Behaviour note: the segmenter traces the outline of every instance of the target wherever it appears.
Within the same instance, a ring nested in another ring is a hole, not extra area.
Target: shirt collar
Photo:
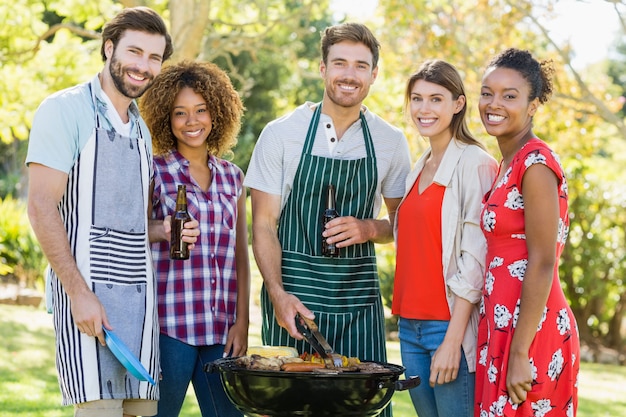
[[[188,170],[189,165],[189,161],[176,149],[172,149],[166,156],[165,154],[165,159],[169,166],[171,164],[176,164],[180,170],[181,169]],[[208,166],[210,167],[212,172],[217,171],[224,174],[224,167],[218,162],[218,158],[213,155],[209,155],[208,162]]]
[[[92,78],[91,83],[91,88],[92,88],[97,101],[98,108],[99,114],[106,115],[107,108],[107,104],[102,95],[104,94],[103,92],[101,83],[99,77],[99,73]],[[139,116],[139,110],[135,99],[130,102],[129,111],[130,117],[134,126]]]
[[[452,139],[447,148],[440,165],[433,180],[433,181],[445,186],[449,185],[451,181],[458,162],[464,150],[468,145],[453,138]]]

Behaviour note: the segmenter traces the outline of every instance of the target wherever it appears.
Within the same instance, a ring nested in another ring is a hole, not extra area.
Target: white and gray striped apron
[[[340,258],[329,258],[321,255],[321,215],[325,201],[324,191],[329,183],[335,184],[337,208],[341,216],[352,216],[362,219],[372,217],[377,179],[376,158],[372,140],[364,115],[360,116],[367,153],[365,158],[353,160],[342,160],[311,155],[321,111],[320,104],[316,109],[310,124],[292,189],[279,220],[278,233],[282,248],[282,277],[285,290],[297,296],[315,315],[320,330],[338,353],[366,360],[386,361],[384,322],[382,303],[380,296],[374,245],[371,241],[341,249]],[[262,332],[263,344],[293,346],[300,352],[312,351],[308,343],[296,340],[277,324],[269,297],[263,287],[261,294],[263,314]]]
[[[66,190],[58,208],[68,234],[69,243],[81,274],[104,306],[107,316],[117,335],[140,360],[154,379],[158,380],[159,368],[158,345],[158,327],[154,276],[147,235],[147,210],[151,162],[151,155],[138,123],[134,126],[138,132],[136,138],[120,136],[116,131],[103,129],[93,87],[90,83],[96,126],[92,135],[70,171]],[[70,300],[53,270],[49,270],[50,276],[56,340],[56,363],[64,405],[103,399],[158,399],[158,388],[137,379],[128,373],[107,347],[102,347],[96,339],[80,333],[71,316]]]

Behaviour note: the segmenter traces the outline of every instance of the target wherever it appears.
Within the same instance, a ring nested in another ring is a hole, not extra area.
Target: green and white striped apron
[[[278,228],[278,236],[282,246],[282,277],[285,290],[295,295],[314,313],[320,330],[337,353],[366,360],[386,361],[384,318],[380,294],[374,245],[371,241],[341,249],[340,258],[323,257],[321,253],[321,216],[325,201],[324,194],[327,184],[335,184],[337,208],[340,216],[353,216],[360,219],[372,218],[377,182],[377,167],[374,147],[365,116],[360,116],[367,153],[365,158],[353,160],[342,160],[311,155],[321,111],[321,103],[316,109],[310,124],[291,192],[282,211]],[[276,322],[272,305],[264,287],[260,293],[263,313],[262,336],[264,344],[295,347],[300,353],[313,350],[308,343],[294,339]]]

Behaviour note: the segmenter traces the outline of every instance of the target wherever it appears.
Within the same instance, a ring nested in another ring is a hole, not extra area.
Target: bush
[[[382,300],[385,307],[390,310],[392,303],[395,269],[395,263],[396,253],[395,246],[392,242],[388,244],[380,245],[376,245],[377,262],[380,286]],[[392,337],[388,334],[396,334],[398,327],[398,317],[393,315],[386,318],[385,327],[389,337]]]
[[[4,200],[0,199],[0,238],[0,277],[3,282],[16,282],[26,288],[43,289],[43,274],[46,264],[45,258],[28,220],[26,212],[26,205],[20,201],[7,196]]]

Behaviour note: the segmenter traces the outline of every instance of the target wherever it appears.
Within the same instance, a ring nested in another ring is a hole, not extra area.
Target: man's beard
[[[141,96],[149,87],[153,83],[154,79],[149,73],[142,73],[138,71],[133,71],[148,79],[149,81],[145,86],[135,86],[125,81],[125,74],[127,70],[123,68],[122,64],[116,59],[115,51],[114,49],[109,68],[109,71],[114,84],[120,93],[129,98],[135,99]]]
[[[367,95],[368,91],[363,92],[363,85],[357,85],[361,90],[358,95],[354,95],[342,94],[342,92],[338,86],[332,84],[326,86],[326,93],[331,102],[338,106],[348,108],[356,106],[361,104]],[[342,84],[355,85],[354,83],[346,82]]]

